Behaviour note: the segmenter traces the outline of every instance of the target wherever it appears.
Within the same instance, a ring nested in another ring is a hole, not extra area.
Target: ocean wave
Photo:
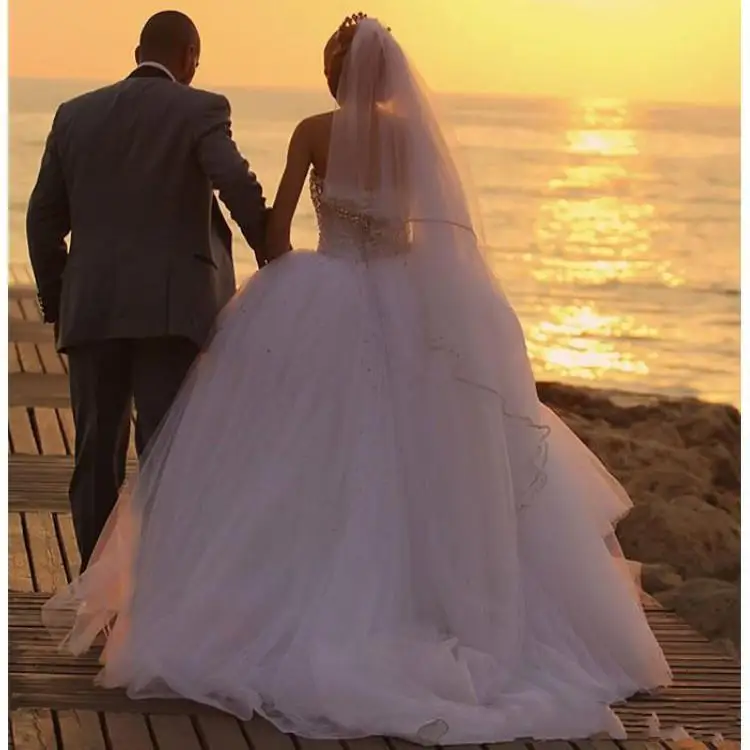
[[[665,288],[676,293],[685,292],[694,295],[708,295],[725,297],[729,299],[735,299],[741,297],[741,290],[737,288],[727,287],[720,284],[709,284],[705,285],[689,284],[673,286],[663,286],[655,283],[647,284],[641,283],[637,285],[645,289],[650,289]]]
[[[641,201],[654,201],[666,206],[670,204],[692,206],[698,205],[739,208],[740,198],[732,189],[727,196],[713,196],[705,192],[691,195],[683,195],[676,199],[674,193],[674,186],[657,175],[629,175],[594,187],[569,185],[550,188],[547,184],[543,187],[530,187],[508,184],[478,184],[475,189],[480,200],[496,197],[529,199],[535,201],[544,201],[552,199],[595,200],[610,198],[631,198]],[[642,185],[648,185],[651,189],[638,192]],[[701,190],[704,186],[696,185],[695,190]],[[733,188],[733,186],[725,183],[722,187]]]
[[[624,294],[631,302],[632,308],[647,311],[657,316],[669,315],[671,311],[684,309],[683,305],[677,304],[678,300],[687,297],[707,297],[722,298],[729,303],[742,297],[740,287],[718,283],[686,283],[678,285],[669,284],[657,278],[586,280],[569,279],[563,284],[533,279],[529,274],[528,265],[518,257],[521,253],[497,252],[490,253],[492,265],[497,267],[518,269],[513,276],[506,273],[498,276],[502,284],[513,286],[513,297],[518,300],[526,298],[537,300],[542,293],[545,300],[555,302],[568,302],[581,296],[588,298],[595,297],[600,301],[621,299]],[[733,310],[733,306],[703,307],[702,315],[727,315],[727,324],[739,325],[739,319],[726,310]],[[560,263],[563,268],[567,265],[564,261]]]
[[[600,283],[587,283],[573,282],[569,284],[572,288],[581,289],[589,289],[593,287],[601,291],[608,291],[612,292],[625,291],[631,294],[638,291],[648,292],[657,291],[665,295],[675,297],[687,295],[696,296],[717,296],[735,300],[741,296],[740,288],[715,284],[699,285],[693,284],[671,285],[661,281],[609,279]]]

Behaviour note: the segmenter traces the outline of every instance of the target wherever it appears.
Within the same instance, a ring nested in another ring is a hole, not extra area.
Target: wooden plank
[[[8,509],[15,512],[44,511],[52,513],[65,513],[70,512],[70,504],[65,491],[54,494],[37,493],[33,494],[11,489],[10,492]]]
[[[76,540],[72,517],[67,514],[57,514],[56,519],[60,542],[62,558],[67,577],[69,581],[80,571],[81,560]]]
[[[663,726],[668,728],[680,726],[698,742],[710,742],[716,734],[717,726],[728,726],[728,719],[724,717],[697,718],[693,719],[690,715],[672,716],[659,714]],[[626,729],[630,740],[645,740],[652,739],[646,720],[641,717],[638,721],[632,720],[625,722]],[[726,730],[722,735],[731,740],[740,739],[740,728]]]
[[[36,343],[37,351],[45,373],[55,375],[67,375],[67,370],[66,362],[61,354],[57,352],[54,343],[50,342]]]
[[[675,670],[676,680],[675,685],[652,696],[636,696],[621,710],[636,709],[642,712],[652,706],[660,706],[677,709],[688,700],[700,698],[704,707],[727,702],[726,706],[735,709],[739,704],[740,689],[739,682],[739,664],[728,656],[716,656],[711,653],[712,645],[708,643],[701,646],[705,656],[709,661],[707,667],[698,663],[688,665],[679,670]],[[65,557],[68,552],[63,552],[66,533],[64,528],[67,524],[68,538],[72,541],[73,535],[69,517],[63,514],[52,518],[58,540],[62,539],[61,556]],[[662,637],[664,624],[656,622],[654,615],[648,613],[658,639]],[[667,657],[672,661],[675,644],[670,644],[667,649]],[[50,464],[63,464],[66,459],[50,460]],[[59,527],[55,527],[55,518]],[[30,601],[36,601],[32,595]],[[17,596],[10,604],[18,600]]]
[[[153,747],[145,718],[137,714],[127,714],[109,713],[100,715],[92,711],[65,709],[54,713],[59,726],[62,748],[73,750],[106,750],[110,747],[114,750],[152,750]],[[13,717],[39,714],[43,716],[50,712],[31,711],[27,710],[14,712]],[[17,745],[19,750],[25,750],[26,745]],[[46,731],[48,727],[45,723],[43,727]],[[44,739],[48,739],[48,735],[44,735]],[[111,743],[108,747],[107,740]]]
[[[44,373],[38,351],[33,343],[21,341],[16,344],[18,350],[21,363],[22,371],[26,373],[35,373],[40,374]]]
[[[18,750],[59,750],[65,750],[59,747],[55,735],[51,712],[47,710],[33,709],[25,709],[11,712],[11,729],[14,747]]]
[[[702,703],[708,704],[718,702],[727,702],[732,705],[732,699],[736,697],[739,704],[739,686],[726,684],[722,685],[710,685],[704,686],[687,683],[689,684],[675,684],[663,693],[649,698],[635,697],[629,701],[628,705],[644,709],[650,706],[663,706],[688,701],[700,696]]]
[[[211,712],[210,708],[180,700],[166,701],[131,701],[120,691],[100,689],[93,684],[91,671],[78,674],[60,674],[19,672],[14,667],[10,673],[12,707],[47,707],[59,709],[66,708],[137,712],[144,711],[161,714],[202,714]],[[702,709],[694,710],[694,706],[689,705],[680,713],[658,712],[663,727],[682,725],[698,739],[707,740],[720,731],[728,740],[739,737],[739,717],[720,710],[709,712]],[[622,716],[631,739],[647,739],[647,713],[636,712],[628,716]],[[275,747],[280,749],[278,733],[274,731],[270,734]],[[250,731],[249,736],[254,747],[265,746],[260,744]],[[11,640],[15,637],[12,629]]]
[[[22,372],[22,368],[17,345],[11,342],[8,346],[8,369],[9,373],[18,373]]]
[[[169,715],[152,715],[149,720],[155,741],[159,750],[202,750],[200,741],[189,716]]]
[[[108,750],[99,715],[92,711],[63,710],[57,713],[57,719],[63,748],[74,750]]]
[[[21,516],[17,513],[9,513],[8,517],[9,539],[9,589],[17,591],[33,591],[34,587],[25,544]]]
[[[345,744],[351,750],[389,750],[388,744],[384,738],[378,737],[371,737],[352,740],[347,740]],[[470,747],[478,747],[476,746],[464,746],[468,749]]]
[[[9,407],[24,406],[28,407],[41,406],[53,408],[68,408],[70,404],[70,394],[67,376],[47,374],[40,372],[24,372],[22,373],[12,373],[8,375],[9,398]]]
[[[671,720],[684,719],[690,721],[699,721],[712,720],[719,717],[730,721],[729,727],[735,726],[739,719],[739,705],[730,705],[721,701],[713,702],[701,702],[693,700],[683,702],[665,702],[659,705],[645,706],[640,706],[628,703],[617,707],[616,712],[621,719],[626,722],[640,721],[644,717],[650,717],[654,712],[662,719],[667,718]]]
[[[74,455],[75,445],[75,430],[72,410],[70,407],[57,409],[61,427],[68,449],[69,455]]]
[[[13,263],[9,265],[9,280],[14,283],[8,290],[20,287],[24,293],[36,296],[33,273],[29,265],[22,263]]]
[[[29,541],[31,556],[31,568],[35,575],[36,581],[36,590],[46,592],[52,592],[65,586],[67,582],[67,578],[52,516],[48,513],[36,512],[29,512],[24,514],[29,537]]]
[[[12,455],[9,460],[9,492],[8,497],[9,509],[21,511],[30,510],[47,510],[53,512],[69,512],[68,489],[73,469],[73,459],[67,456],[52,455],[48,456]],[[126,467],[126,477],[132,477],[137,467],[137,463],[131,460]]]
[[[60,455],[72,456],[74,452],[75,448],[74,440],[70,441],[66,432],[66,426],[63,420],[63,412],[67,410],[59,409],[54,410],[58,429],[62,440],[63,450],[64,452]]]
[[[20,301],[16,299],[9,299],[9,330],[12,324],[15,325],[17,321],[24,321],[24,314],[20,304]]]
[[[154,746],[145,717],[137,714],[127,713],[107,712],[105,716],[105,724],[111,750],[160,750],[158,746]]]
[[[56,650],[48,640],[44,631],[40,628],[39,601],[34,601],[27,605],[20,603],[14,591],[9,604],[9,628],[14,629],[23,628],[14,632],[11,645],[12,663],[17,671],[26,671],[37,667],[40,671],[61,674],[89,672],[92,677],[98,670],[98,653],[95,648],[88,654],[78,657]],[[674,696],[681,690],[677,687],[672,698],[648,707],[631,704],[628,710],[647,717],[652,711],[675,714],[683,714],[698,704],[707,715],[739,716],[741,694],[738,688],[721,696],[708,687],[690,694],[684,693],[676,700]]]
[[[204,750],[253,750],[246,738],[237,719],[228,715],[215,714],[196,717],[195,726]]]
[[[301,737],[296,738],[299,750],[347,750],[339,741],[331,740],[319,740],[309,739]]]
[[[243,730],[251,745],[256,750],[295,750],[295,745],[292,740],[291,737],[280,732],[269,722],[265,719],[256,715],[250,722],[242,722]]]
[[[70,512],[70,504],[66,489],[62,488],[58,491],[27,491],[22,488],[10,488],[8,510],[18,512],[43,511],[54,513],[65,513]]]
[[[15,455],[9,458],[10,477],[13,482],[14,470],[17,476],[25,476],[29,477],[40,476],[52,476],[59,477],[66,482],[69,480],[74,464],[72,457],[64,456],[42,456],[38,455]]]
[[[39,306],[36,294],[26,296],[22,296],[18,298],[20,304],[26,320],[33,321],[37,321],[41,322],[43,318]]]
[[[36,435],[42,454],[51,455],[59,455],[63,456],[67,454],[67,448],[57,416],[56,410],[42,407],[38,407],[32,411],[32,429],[36,428]]]
[[[23,317],[25,313],[22,307],[21,301],[9,302],[11,312],[13,313],[9,319],[8,336],[8,340],[12,342],[35,344],[54,344],[54,327],[39,320],[28,320]]]
[[[13,454],[34,455],[38,455],[39,451],[32,428],[28,409],[15,407],[9,409],[8,413],[9,423],[10,447]]]
[[[399,738],[388,738],[388,744],[392,750],[415,750],[420,746]]]
[[[36,288],[32,279],[29,283],[20,282],[9,287],[8,290],[8,296],[9,300],[18,300],[29,299],[36,300],[37,296]]]
[[[47,708],[55,710],[73,709],[78,710],[88,709],[97,711],[134,713],[141,714],[145,712],[169,715],[179,715],[215,712],[215,709],[179,699],[167,700],[142,700],[134,701],[128,698],[122,690],[102,688],[93,683],[93,674],[87,671],[68,674],[29,672],[16,670],[9,673],[11,708]]]

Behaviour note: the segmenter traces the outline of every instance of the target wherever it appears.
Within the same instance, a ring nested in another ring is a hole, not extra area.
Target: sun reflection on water
[[[616,156],[635,155],[639,153],[635,140],[635,133],[631,130],[588,129],[567,131],[568,149],[569,153],[600,154],[606,156]],[[626,117],[623,113],[622,121],[615,124],[616,127],[622,125]]]
[[[604,285],[644,281],[674,286],[684,283],[667,262],[660,262],[653,257],[653,236],[659,227],[654,205],[632,196],[631,185],[644,178],[636,131],[630,127],[632,120],[626,100],[584,100],[571,116],[579,124],[566,132],[565,159],[560,173],[547,182],[547,197],[540,208],[535,228],[536,249],[532,272],[536,281],[547,287],[578,287],[582,296]],[[596,298],[580,298],[567,305],[549,306],[546,319],[533,325],[528,335],[530,354],[550,377],[571,377],[592,380],[608,376],[648,375],[648,364],[628,350],[627,342],[635,339],[656,338],[659,332],[616,310],[601,310]]]
[[[627,352],[619,351],[614,341],[623,338],[651,338],[657,333],[647,326],[639,326],[632,317],[600,314],[592,304],[550,307],[550,320],[542,321],[535,326],[531,338],[530,346],[531,354],[543,360],[545,370],[553,376],[561,376],[577,378],[584,380],[595,380],[606,374],[645,375],[649,372],[648,365]]]

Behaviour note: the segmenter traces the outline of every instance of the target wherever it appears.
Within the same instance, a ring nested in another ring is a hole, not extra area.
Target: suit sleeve
[[[224,96],[212,95],[201,108],[196,136],[197,155],[202,168],[249,244],[258,253],[262,253],[265,240],[265,227],[267,215],[266,203],[261,186],[246,160],[239,151],[232,137],[231,128],[231,112],[229,103]]]
[[[28,251],[36,282],[39,300],[45,322],[52,323],[58,322],[63,274],[67,260],[67,249],[66,238],[71,228],[69,201],[58,147],[58,126],[60,110],[58,110],[46,143],[37,180],[29,200],[26,221]]]

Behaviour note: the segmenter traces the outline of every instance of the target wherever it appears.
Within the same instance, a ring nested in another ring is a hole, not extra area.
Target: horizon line
[[[430,93],[440,96],[485,99],[492,99],[548,101],[604,101],[623,102],[655,107],[662,106],[741,110],[741,101],[733,102],[711,101],[705,102],[674,99],[645,99],[611,94],[569,95],[549,93],[534,93],[487,91],[456,91],[431,88]],[[322,87],[313,87],[286,85],[256,84],[232,84],[207,82],[204,86],[196,86],[200,88],[231,89],[249,91],[261,91],[311,94],[316,93],[326,94],[327,90]],[[79,83],[106,86],[116,81],[94,78],[69,78],[8,75],[8,82],[69,83]]]

